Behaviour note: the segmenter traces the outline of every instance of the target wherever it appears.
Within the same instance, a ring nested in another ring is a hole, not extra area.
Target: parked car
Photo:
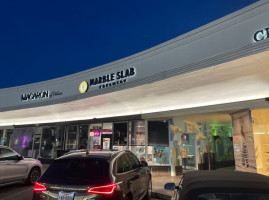
[[[76,200],[89,199],[102,200],[106,199],[113,200],[127,200],[150,199],[152,186],[151,178],[151,174],[146,162],[144,161],[140,163],[136,156],[131,152],[127,150],[121,151],[112,151],[102,150],[96,151],[80,150],[78,151],[70,152],[55,160],[37,182],[34,187],[33,199],[36,200],[47,199]]]
[[[0,145],[0,186],[7,185],[20,182],[24,182],[29,185],[33,185],[39,178],[41,174],[41,170],[42,166],[39,160],[34,159],[30,158],[25,158],[14,150],[8,147]]]
[[[169,183],[165,184],[165,190],[174,190],[171,200],[239,200],[243,199],[254,200],[269,200],[269,178],[266,176],[254,173],[234,171],[215,171],[197,171],[189,172],[185,173],[179,183],[179,185],[175,185],[174,183]]]

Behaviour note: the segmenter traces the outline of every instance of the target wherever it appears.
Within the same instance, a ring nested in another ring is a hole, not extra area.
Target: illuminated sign
[[[268,38],[269,38],[269,27],[258,31],[255,33],[253,38],[254,42],[256,42],[264,40]]]
[[[128,79],[133,77],[136,75],[136,71],[134,67],[130,67],[130,68],[113,73],[93,78],[90,79],[89,83],[89,87],[94,87],[96,86],[100,88],[98,89],[106,88],[111,86],[120,85],[118,84],[126,83]],[[83,86],[87,84],[87,89],[88,87],[88,83],[84,81],[80,83],[79,89],[82,94],[81,89],[81,87],[85,87]],[[84,88],[83,93],[87,91],[88,90]]]
[[[44,91],[41,91],[29,93],[23,94],[21,96],[21,101],[37,100],[42,99],[52,98],[54,96],[62,95],[63,93],[59,91],[55,91],[51,92],[48,90]]]
[[[96,130],[94,132],[94,137],[100,137],[100,131]]]
[[[80,93],[85,93],[87,91],[88,87],[88,83],[86,81],[82,81],[79,86],[79,89]]]

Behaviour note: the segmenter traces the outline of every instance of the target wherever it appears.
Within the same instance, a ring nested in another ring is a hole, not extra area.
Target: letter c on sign
[[[259,30],[261,31],[257,31],[254,35],[254,41],[257,42],[262,40],[265,39],[263,32],[263,30]]]

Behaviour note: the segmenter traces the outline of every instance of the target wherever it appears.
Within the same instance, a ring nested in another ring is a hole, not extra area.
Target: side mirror
[[[164,185],[164,189],[167,190],[175,190],[176,188],[175,183],[167,183]]]
[[[147,167],[148,165],[149,164],[145,161],[141,161],[141,166],[143,167]]]

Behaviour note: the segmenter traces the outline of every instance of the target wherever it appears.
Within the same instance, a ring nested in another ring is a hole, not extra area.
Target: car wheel
[[[152,182],[150,178],[148,185],[148,187],[147,194],[146,194],[144,199],[146,200],[150,200],[151,199],[152,187]]]
[[[31,170],[28,176],[26,183],[28,185],[34,185],[35,183],[39,178],[41,174],[41,172],[39,168],[35,168],[31,169]]]

